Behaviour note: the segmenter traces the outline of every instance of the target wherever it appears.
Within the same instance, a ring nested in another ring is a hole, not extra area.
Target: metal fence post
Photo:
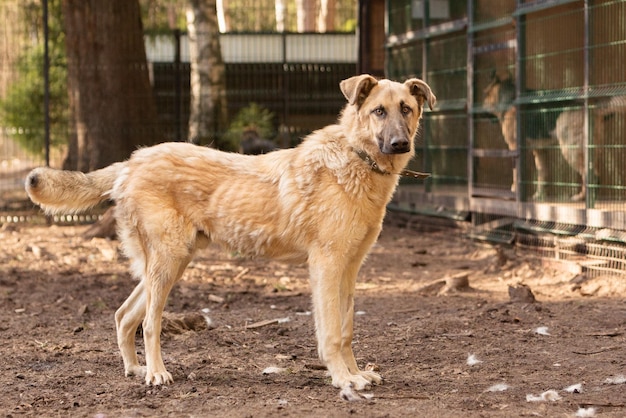
[[[181,73],[182,69],[181,60],[181,33],[180,29],[174,29],[173,33],[175,46],[174,57],[174,87],[175,97],[174,110],[176,141],[182,141],[183,136],[182,127],[182,88]]]
[[[44,92],[44,133],[45,155],[45,162],[46,166],[50,166],[50,87],[49,72],[50,68],[49,53],[49,30],[48,7],[48,0],[42,0],[44,43],[43,72]]]
[[[282,40],[282,53],[283,71],[282,75],[283,77],[282,81],[283,111],[283,122],[286,127],[290,130],[289,121],[289,82],[290,74],[289,63],[287,57],[287,36],[286,32],[281,32]]]

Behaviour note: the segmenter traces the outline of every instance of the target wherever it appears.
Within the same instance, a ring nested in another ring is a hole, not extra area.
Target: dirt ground
[[[261,417],[265,416],[470,417],[533,416],[556,417],[591,416],[626,417],[626,277],[587,278],[544,268],[539,260],[516,248],[500,247],[468,239],[462,228],[435,228],[430,220],[389,215],[391,219],[361,272],[357,290],[354,349],[360,365],[378,368],[385,382],[366,391],[361,402],[342,401],[317,359],[306,267],[242,258],[213,247],[200,253],[170,297],[162,343],[165,361],[176,382],[163,388],[146,387],[139,378],[125,378],[115,339],[114,312],[136,285],[127,273],[127,262],[119,253],[117,241],[81,238],[85,227],[35,226],[7,224],[0,229],[0,355],[2,363],[0,409],[2,416],[89,417]],[[447,288],[454,278],[462,284],[467,277],[470,287]],[[536,303],[525,297],[523,283],[533,291]],[[518,286],[519,291],[509,295],[509,286]],[[141,337],[136,348],[143,355]]]

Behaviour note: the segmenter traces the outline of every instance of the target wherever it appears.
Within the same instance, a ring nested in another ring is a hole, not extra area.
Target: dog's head
[[[487,111],[497,115],[507,110],[511,105],[515,98],[515,85],[512,77],[510,74],[505,78],[500,78],[494,71],[490,82],[484,90],[483,93],[483,108]]]
[[[423,111],[423,107],[426,102],[432,110],[436,99],[429,86],[420,79],[413,78],[401,83],[388,80],[378,80],[369,75],[360,75],[345,80],[340,83],[340,87],[349,104],[345,111],[356,111],[356,118],[360,131],[366,133],[378,147],[383,154],[413,153],[413,142]]]

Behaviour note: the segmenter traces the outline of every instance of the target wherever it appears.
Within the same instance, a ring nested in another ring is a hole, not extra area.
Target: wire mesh
[[[584,10],[579,2],[574,2],[524,15],[520,22],[520,60],[519,65],[523,71],[524,75],[521,97],[536,101],[556,100],[579,95],[584,87],[585,57],[584,51],[585,33],[585,19]]]
[[[601,238],[605,230],[600,230],[583,226],[574,226],[566,224],[527,221],[523,223],[517,223],[515,227],[515,236],[516,244],[542,259],[558,261],[571,271],[585,274],[590,277],[602,275],[622,275],[626,270],[626,242],[607,241]]]
[[[626,82],[623,71],[623,64],[626,60],[626,1],[610,1],[604,0],[594,2],[589,8],[590,30],[589,54],[590,76],[589,82],[592,95],[601,94],[625,94]]]
[[[424,197],[411,194],[412,202],[428,202],[434,205],[449,203],[449,199],[464,193],[473,216],[480,223],[499,222],[498,216],[523,217],[554,222],[552,229],[539,234],[522,229],[500,227],[489,235],[505,233],[494,240],[508,240],[507,234],[517,234],[522,245],[532,241],[538,250],[554,257],[556,244],[561,257],[582,255],[578,248],[585,247],[584,254],[606,257],[602,251],[612,251],[604,261],[583,268],[612,271],[623,269],[623,248],[620,243],[609,246],[607,241],[586,239],[583,246],[574,242],[576,234],[561,243],[559,229],[588,222],[587,227],[626,227],[622,214],[625,208],[625,178],[619,165],[626,160],[626,73],[622,70],[626,57],[626,0],[575,1],[505,0],[474,0],[469,2],[467,27],[458,32],[451,17],[447,22],[449,31],[442,31],[442,20],[429,20],[427,4],[420,2],[389,2],[388,73],[399,79],[423,73],[440,101],[440,108],[424,117],[423,157],[413,164],[434,174],[423,186]],[[465,72],[465,93],[460,93],[463,59],[472,65]],[[469,157],[464,164],[461,160],[464,143]],[[455,111],[464,100],[468,112]],[[415,15],[417,5],[423,10]],[[471,81],[467,86],[467,73]]]
[[[403,184],[420,184],[433,194],[463,195],[467,191],[467,145],[466,136],[462,134],[467,130],[467,118],[465,114],[460,112],[430,112],[425,114],[416,143],[416,156],[409,165],[412,170],[431,172],[431,177],[426,180],[417,181],[410,179],[403,179]]]
[[[457,32],[442,36],[429,42],[427,51],[428,69],[426,73],[426,78],[432,90],[437,92],[437,107],[441,110],[452,109],[465,110],[465,105],[467,97],[467,61],[466,57],[467,43],[467,38],[464,32]]]
[[[423,52],[424,42],[421,40],[413,40],[411,42],[389,48],[387,54],[387,76],[392,79],[399,79],[415,77],[423,78],[422,73]]]
[[[516,0],[482,0],[473,2],[473,12],[472,21],[475,26],[490,26],[497,24],[507,23],[511,21],[511,15],[515,10]]]
[[[356,37],[350,22],[354,23],[354,4],[345,1],[333,9],[335,25],[325,26],[326,33],[299,33],[289,32],[292,23],[287,22],[283,32],[276,32],[273,3],[239,0],[230,3],[227,11],[231,31],[260,29],[244,19],[266,16],[272,33],[231,32],[222,34],[220,38],[226,70],[225,80],[229,122],[233,121],[241,110],[254,103],[272,112],[273,139],[279,146],[293,146],[311,131],[334,121],[346,101],[339,88],[340,81],[355,75],[357,62]],[[23,180],[27,172],[35,166],[44,165],[43,146],[44,118],[41,111],[43,46],[40,3],[8,0],[0,3],[0,103],[0,210],[19,210],[32,206],[25,197]],[[160,139],[168,141],[187,141],[190,109],[190,70],[188,37],[180,31],[160,28],[144,34],[148,73],[158,117],[140,126],[139,130],[157,130]],[[53,88],[51,122],[53,142],[51,165],[58,168],[63,165],[68,139],[74,137],[77,131],[71,121],[67,91],[68,81],[61,17],[60,2],[51,2],[56,7],[51,15],[51,30],[57,31],[51,40],[51,60],[50,71]],[[110,102],[126,102],[129,96],[105,97],[96,87],[91,92],[91,100],[100,100],[103,108],[112,107]],[[97,128],[118,134],[126,129],[120,124],[107,123]],[[252,6],[245,15],[236,15],[235,4]],[[126,46],[127,34],[119,33],[119,43]],[[98,65],[102,78],[106,78],[106,65]],[[7,110],[23,119],[7,119]],[[295,19],[295,10],[286,10],[287,17]],[[142,63],[131,66],[145,71],[146,66]],[[94,67],[93,63],[80,63],[84,66]],[[319,20],[312,30],[319,30]],[[216,138],[225,132],[215,132]]]

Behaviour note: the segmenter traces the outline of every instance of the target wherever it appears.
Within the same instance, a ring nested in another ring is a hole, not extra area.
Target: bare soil
[[[165,361],[176,382],[166,387],[146,387],[139,378],[125,378],[115,338],[114,312],[136,285],[127,272],[127,261],[120,255],[117,241],[81,238],[86,227],[4,225],[0,231],[0,358],[2,363],[0,409],[2,416],[143,417],[361,416],[376,417],[425,416],[442,417],[540,416],[549,417],[584,416],[626,417],[626,278],[620,276],[588,278],[545,268],[538,259],[516,248],[496,246],[468,239],[462,228],[433,228],[431,220],[420,218],[402,219],[393,214],[361,272],[357,290],[354,349],[360,365],[379,369],[385,382],[368,390],[360,402],[343,401],[317,359],[306,267],[248,259],[212,247],[199,254],[169,298],[162,344]],[[143,356],[143,343],[138,332],[137,351]],[[526,284],[510,293],[508,288]]]

